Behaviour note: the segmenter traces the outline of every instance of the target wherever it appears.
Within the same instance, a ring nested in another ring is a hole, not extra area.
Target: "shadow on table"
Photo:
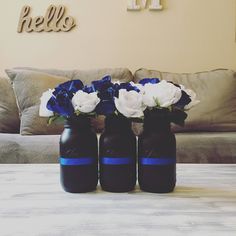
[[[180,186],[176,186],[174,192],[162,194],[157,194],[160,195],[167,195],[171,197],[177,197],[196,198],[202,197],[219,198],[236,198],[236,190],[231,190],[233,191],[227,190],[228,191],[219,188],[203,187],[198,187]],[[154,193],[149,193],[141,191],[138,185],[136,185],[135,190],[128,193],[129,194],[156,194]],[[98,185],[97,190],[93,192],[89,193],[91,194],[98,193],[105,193],[109,194],[109,192],[105,192],[102,190],[100,185]],[[123,194],[127,194],[127,193],[125,193]]]
[[[224,190],[219,188],[203,187],[198,187],[180,186],[176,186],[175,190],[172,194],[175,196],[188,197],[209,197],[214,198],[221,197],[225,198],[229,197],[230,198],[236,198],[236,190]]]

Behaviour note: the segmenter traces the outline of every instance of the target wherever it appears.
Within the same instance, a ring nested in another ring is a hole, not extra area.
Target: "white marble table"
[[[170,194],[154,194],[141,192],[138,188],[132,193],[117,194],[104,192],[99,189],[95,192],[84,194],[70,194],[62,191],[59,181],[59,166],[54,164],[44,165],[2,165],[0,167],[0,236],[17,236],[53,236],[57,235],[74,236],[88,236],[92,235],[101,236],[127,236],[131,235],[140,236],[152,235],[169,236],[173,235],[214,236],[236,236],[236,165],[218,165],[182,164],[177,166],[177,186],[175,192]]]

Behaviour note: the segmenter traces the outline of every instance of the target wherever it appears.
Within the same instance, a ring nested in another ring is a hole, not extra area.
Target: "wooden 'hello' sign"
[[[44,17],[43,16],[31,17],[30,15],[31,11],[31,7],[29,6],[24,6],[21,11],[20,17],[17,30],[18,33],[22,33],[24,31],[29,33],[30,32],[44,32],[42,31],[49,32],[61,32],[59,31],[67,32],[69,31],[76,26],[75,19],[72,17],[65,14],[66,10],[65,6],[60,5],[58,6],[50,5],[48,8]]]

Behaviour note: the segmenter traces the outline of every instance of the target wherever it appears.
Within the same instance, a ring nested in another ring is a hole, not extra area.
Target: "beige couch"
[[[222,69],[208,72],[204,72],[192,74],[181,74],[162,72],[154,70],[140,69],[133,74],[127,69],[120,68],[114,69],[103,69],[86,71],[74,70],[69,71],[53,70],[43,70],[32,68],[15,68],[11,70],[7,70],[8,78],[0,78],[0,163],[56,163],[59,155],[59,136],[63,128],[62,124],[55,124],[52,126],[47,126],[47,119],[38,117],[39,100],[40,94],[48,88],[52,88],[59,83],[71,79],[81,79],[85,84],[93,80],[99,79],[105,75],[110,74],[114,80],[131,81],[131,80],[136,82],[143,78],[151,78],[156,77],[180,83],[196,91],[201,102],[200,104],[188,112],[189,116],[184,127],[173,126],[173,131],[176,132],[177,146],[177,156],[178,162],[193,163],[236,163],[236,75],[234,71]],[[101,131],[103,127],[103,120],[100,119],[93,122],[96,130]],[[133,124],[133,128],[136,134],[142,133],[142,127],[138,124]],[[13,88],[10,83],[11,80]]]

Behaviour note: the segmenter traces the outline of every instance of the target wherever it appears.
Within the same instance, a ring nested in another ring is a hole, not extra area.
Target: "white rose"
[[[44,117],[49,117],[54,115],[55,114],[51,111],[47,109],[47,104],[50,99],[53,95],[54,90],[50,89],[49,90],[43,93],[40,99],[41,101],[39,111],[39,116]]]
[[[118,111],[125,116],[129,118],[138,118],[143,116],[144,115],[143,112],[144,111],[146,107],[143,105],[142,98],[142,94],[135,91],[134,90],[128,91],[126,89],[123,89],[119,90],[119,98],[116,98],[115,96],[115,105]]]
[[[168,82],[164,80],[163,80],[156,84],[147,83],[144,86],[143,103],[147,106],[150,107],[160,106],[161,107],[168,107],[173,104],[177,103],[180,99],[182,95],[181,89],[173,84]]]
[[[197,95],[196,94],[193,90],[189,89],[187,89],[182,85],[180,85],[182,90],[188,94],[190,96],[191,102],[184,107],[185,110],[189,110],[190,109],[196,105],[201,101],[197,99]]]
[[[72,104],[75,110],[77,110],[84,113],[88,113],[93,112],[100,101],[100,100],[97,95],[97,92],[89,93],[87,93],[81,90],[77,91],[79,92],[76,92],[72,99]]]

